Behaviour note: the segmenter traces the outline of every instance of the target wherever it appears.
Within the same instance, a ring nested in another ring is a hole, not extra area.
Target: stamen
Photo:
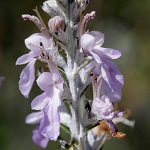
[[[57,81],[55,81],[54,84],[57,84]]]
[[[40,48],[42,52],[41,53],[41,57],[43,58],[47,55],[45,54],[46,52],[42,42],[38,43],[40,44]]]
[[[45,58],[48,60],[51,58],[47,55]]]
[[[89,76],[93,76],[93,72],[90,72]]]
[[[40,46],[43,47],[43,43],[41,42],[40,41]]]

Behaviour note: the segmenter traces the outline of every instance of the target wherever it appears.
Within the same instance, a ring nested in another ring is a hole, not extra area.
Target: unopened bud
[[[66,26],[65,27],[65,22],[62,17],[58,16],[56,16],[52,18],[48,21],[48,25],[50,30],[51,31],[55,33],[57,33],[61,30],[65,30]]]

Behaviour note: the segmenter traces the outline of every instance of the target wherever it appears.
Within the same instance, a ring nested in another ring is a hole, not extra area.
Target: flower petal
[[[49,39],[48,39],[41,33],[37,33],[33,34],[26,39],[25,40],[25,44],[28,49],[32,51],[40,51],[41,49],[41,45],[40,47],[41,43],[42,43],[42,44],[45,49],[50,47],[51,43]]]
[[[104,42],[104,34],[100,32],[96,31],[92,31],[88,33],[93,36],[95,39],[95,45],[101,46]]]
[[[99,98],[95,98],[92,103],[92,107],[91,112],[92,114],[96,115],[96,117],[100,120],[102,120],[103,119],[100,112],[100,111],[99,105],[100,106],[99,100],[100,102]]]
[[[52,80],[53,76],[52,73],[46,72],[44,72],[38,77],[37,82],[37,83],[41,90],[45,91],[51,86],[53,86],[53,78]]]
[[[28,53],[23,55],[17,59],[16,64],[16,65],[20,65],[25,64],[29,62],[35,57],[39,56],[41,52],[42,51],[31,51]]]
[[[41,134],[39,130],[39,126],[37,126],[36,129],[34,129],[32,133],[33,135],[32,134],[32,139],[34,142],[34,143],[38,145],[42,148],[46,148],[49,141],[49,139],[45,137]]]
[[[40,122],[43,116],[43,112],[41,111],[37,112],[34,112],[30,114],[26,117],[25,122],[28,124],[36,124]]]
[[[61,104],[60,94],[61,94],[60,90],[59,90],[56,88],[54,88],[54,93],[52,98],[49,102],[49,103],[44,109],[44,116],[40,124],[40,128],[41,134],[45,136],[46,137],[47,137],[51,140],[52,140],[56,141],[60,133],[60,116],[58,110],[58,109]]]
[[[102,76],[104,80],[102,86],[102,92],[103,94],[107,94],[107,95],[113,103],[114,102],[118,101],[120,100],[122,95],[121,92],[122,87],[124,83],[124,79],[122,75],[118,69],[115,63],[111,62],[107,60],[103,60],[104,63],[101,66],[101,68]]]
[[[81,36],[80,43],[80,47],[84,49],[82,50],[89,50],[93,49],[93,48],[95,44],[95,39],[92,35],[88,34],[84,34]]]
[[[117,50],[109,48],[104,48],[97,46],[95,46],[93,50],[93,52],[94,52],[100,57],[106,58],[109,59],[116,59],[120,57],[121,56],[121,52]]]
[[[114,110],[113,106],[110,100],[107,96],[104,95],[100,98],[96,98],[94,99],[92,104],[92,108],[91,112],[97,116],[98,118],[102,117],[102,118],[107,120],[109,119],[113,119],[114,115],[113,109]]]
[[[19,85],[19,89],[23,95],[27,98],[28,98],[29,93],[32,87],[33,83],[35,79],[35,71],[34,66],[36,59],[32,59],[27,66],[23,69],[21,74],[20,76]]]
[[[117,133],[117,129],[114,124],[112,120],[107,120],[107,122],[109,126],[109,128],[111,128],[113,132]]]
[[[53,73],[53,83],[55,87],[62,91],[63,91],[63,84],[64,82],[62,78],[59,73],[60,72],[56,73]]]
[[[32,109],[37,110],[41,110],[45,108],[43,107],[47,107],[46,106],[49,102],[50,100],[51,102],[51,97],[54,93],[53,92],[53,88],[48,88],[50,89],[46,89],[48,90],[46,91],[40,95],[35,98],[32,102],[31,105]]]
[[[97,63],[101,64],[102,62],[102,61],[99,55],[93,50],[89,51],[90,53],[93,57]]]

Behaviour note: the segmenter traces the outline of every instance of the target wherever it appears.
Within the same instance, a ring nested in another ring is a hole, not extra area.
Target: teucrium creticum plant
[[[109,48],[103,48],[102,46],[104,42],[104,34],[97,31],[87,31],[86,26],[89,20],[94,19],[96,13],[93,11],[85,15],[84,12],[90,0],[48,0],[43,3],[42,9],[51,17],[47,24],[44,23],[37,9],[35,11],[37,16],[26,15],[22,15],[23,19],[32,21],[40,29],[39,33],[35,33],[25,39],[25,46],[29,49],[29,53],[25,54],[18,58],[16,65],[27,64],[20,76],[19,85],[19,89],[24,96],[27,98],[37,75],[37,84],[42,91],[42,94],[38,95],[31,103],[31,108],[36,111],[30,114],[26,118],[26,123],[31,124],[37,124],[37,127],[33,130],[33,134],[32,138],[34,142],[43,148],[47,146],[49,140],[59,141],[62,149],[87,150],[97,150],[101,149],[106,140],[111,138],[109,137],[123,138],[126,134],[119,132],[115,124],[121,122],[133,127],[134,122],[129,120],[124,117],[124,112],[117,111],[114,107],[114,103],[118,102],[121,98],[121,90],[124,83],[123,77],[115,63],[109,60],[118,58],[122,55],[120,51]],[[93,90],[93,98],[91,99],[85,96],[90,83],[92,84]],[[60,135],[60,127],[69,135],[67,140]],[[45,66],[37,68],[35,66],[36,61],[44,62]]]

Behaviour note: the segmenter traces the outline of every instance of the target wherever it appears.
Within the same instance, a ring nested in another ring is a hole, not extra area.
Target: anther
[[[45,57],[47,60],[51,58],[48,56]]]
[[[57,81],[55,81],[54,84],[57,84]]]
[[[90,72],[89,76],[93,76],[93,72]]]
[[[40,44],[41,48],[43,45],[43,43],[41,41]]]

